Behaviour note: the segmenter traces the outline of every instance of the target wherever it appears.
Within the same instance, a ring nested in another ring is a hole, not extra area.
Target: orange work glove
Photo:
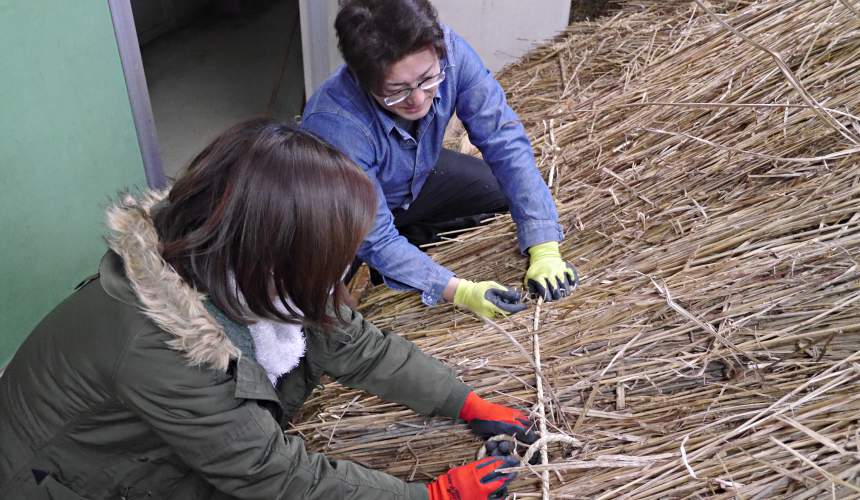
[[[483,500],[505,498],[508,484],[516,477],[516,473],[504,473],[496,472],[498,468],[514,467],[519,465],[519,461],[513,457],[488,457],[479,461],[473,462],[450,470],[427,485],[430,500]]]
[[[481,398],[473,391],[469,393],[460,412],[459,417],[467,422],[473,431],[484,440],[499,434],[505,434],[513,436],[521,442],[528,444],[534,443],[539,437],[529,429],[534,425],[526,414],[521,411],[489,402]]]

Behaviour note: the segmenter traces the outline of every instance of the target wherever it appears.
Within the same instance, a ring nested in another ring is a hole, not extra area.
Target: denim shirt
[[[396,124],[394,119],[365,91],[347,68],[342,65],[309,99],[302,118],[302,127],[328,142],[348,156],[364,170],[375,185],[379,202],[373,227],[358,250],[358,256],[383,275],[388,286],[396,290],[421,290],[423,303],[436,305],[453,273],[433,260],[399,234],[393,223],[392,209],[407,208],[415,200],[438,160],[447,124],[455,112],[463,123],[473,144],[478,148],[497,179],[509,203],[512,217],[516,224],[520,251],[546,241],[560,241],[563,237],[555,206],[549,191],[536,166],[530,142],[517,116],[507,103],[502,88],[469,45],[448,27],[443,27],[447,54],[439,63],[446,71],[446,78],[439,87],[428,114],[416,123],[414,137]]]

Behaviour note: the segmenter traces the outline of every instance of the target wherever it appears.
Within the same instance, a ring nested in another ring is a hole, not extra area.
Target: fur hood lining
[[[110,232],[107,240],[109,247],[121,257],[127,277],[139,301],[142,312],[161,328],[174,337],[167,343],[171,348],[184,353],[191,366],[205,365],[225,372],[231,360],[240,357],[240,350],[234,346],[219,323],[213,318],[204,305],[205,296],[183,280],[175,270],[161,257],[159,239],[150,215],[152,208],[166,197],[167,191],[149,191],[139,198],[124,194],[120,201],[107,210],[107,225]]]

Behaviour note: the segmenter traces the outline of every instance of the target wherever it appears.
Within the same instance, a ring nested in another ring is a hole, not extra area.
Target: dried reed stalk
[[[860,157],[853,140],[860,135],[860,19],[845,0],[711,1],[706,12],[697,2],[625,2],[617,13],[596,23],[573,23],[563,35],[499,73],[500,80],[531,135],[541,169],[549,179],[567,235],[561,249],[583,274],[581,288],[570,298],[540,307],[540,368],[536,370],[500,331],[448,306],[426,309],[415,296],[376,288],[363,299],[363,313],[379,326],[394,330],[453,367],[460,377],[488,399],[533,410],[543,402],[548,431],[574,437],[582,446],[549,445],[549,463],[524,470],[511,490],[523,497],[541,497],[541,472],[550,471],[552,498],[790,498],[847,497],[859,494],[860,454]],[[311,447],[413,480],[425,480],[473,458],[480,444],[463,425],[441,418],[423,418],[402,407],[330,382],[307,403],[304,420],[291,431],[303,435]],[[436,260],[463,276],[519,285],[527,262],[516,250],[515,229],[506,215],[429,250]],[[502,321],[499,326],[521,345],[533,339],[529,311]],[[547,395],[537,401],[536,377],[543,379]]]

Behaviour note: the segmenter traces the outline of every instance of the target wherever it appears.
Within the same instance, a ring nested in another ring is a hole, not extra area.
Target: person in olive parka
[[[349,387],[362,389],[425,414],[463,418],[483,437],[504,432],[534,442],[530,420],[522,412],[483,400],[455,377],[451,370],[396,334],[381,332],[350,308],[341,278],[373,220],[376,201],[373,186],[359,168],[339,152],[307,133],[269,120],[253,120],[230,129],[203,150],[169,192],[147,192],[136,198],[128,195],[107,211],[109,248],[97,272],[41,322],[18,350],[0,381],[0,494],[3,499],[341,499],[484,499],[502,494],[513,476],[496,470],[518,463],[509,457],[493,456],[454,468],[428,484],[408,483],[381,472],[307,451],[300,436],[285,435],[282,429],[325,373]]]

